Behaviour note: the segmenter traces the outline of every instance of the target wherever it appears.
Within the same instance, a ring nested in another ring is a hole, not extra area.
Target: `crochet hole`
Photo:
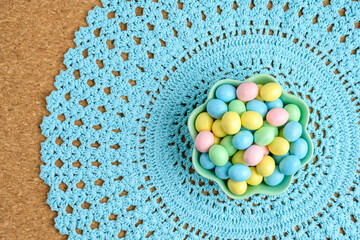
[[[70,93],[66,93],[65,96],[65,98],[67,101],[70,100],[71,96],[70,98]]]
[[[80,100],[79,103],[81,106],[85,108],[87,105],[88,107],[88,103],[86,99],[82,100]]]
[[[286,12],[289,8],[288,4],[289,5],[288,1],[283,8],[283,11]]]
[[[109,51],[110,50],[115,48],[114,42],[116,41],[114,40],[107,40],[106,43],[108,47]]]
[[[345,35],[340,38],[340,43],[344,43],[345,42],[347,37],[349,36],[347,35]]]
[[[65,142],[59,137],[57,139],[56,137],[55,143],[60,146]]]
[[[101,124],[97,124],[99,125],[93,125],[93,127],[91,127],[97,131],[101,129],[102,128]]]
[[[97,28],[99,29],[95,29],[93,33],[95,36],[95,37],[99,37],[100,35],[101,28]]]
[[[192,27],[192,23],[190,22],[188,18],[186,19],[187,21],[187,27],[191,28]]]
[[[339,15],[342,17],[346,16],[346,10],[347,9],[343,8],[342,9],[338,11]]]
[[[174,37],[178,37],[178,33],[173,27]]]
[[[98,66],[99,70],[100,69],[104,68],[104,65],[102,60],[96,60],[96,62]]]
[[[57,116],[57,118],[59,121],[64,122],[66,119],[64,115],[65,114],[61,114]]]
[[[95,148],[99,148],[101,146],[97,141],[95,142],[90,144],[91,147]]]
[[[108,219],[111,221],[113,221],[117,220],[117,215],[113,214],[114,213],[111,213]]]
[[[126,209],[127,212],[132,211],[134,211],[136,207],[137,206],[131,205],[127,208]]]
[[[104,184],[104,180],[103,180],[99,178],[98,180],[94,181],[94,185],[98,186],[102,186]]]
[[[163,19],[168,20],[168,14],[170,13],[163,10],[161,10],[162,16],[163,14]]]
[[[126,31],[127,29],[127,23],[124,23],[120,22],[119,25],[121,31]]]
[[[77,139],[73,141],[72,144],[74,146],[78,148],[81,146],[81,141],[78,139]]]
[[[161,39],[159,39],[161,46],[162,47],[166,47],[166,42]]]
[[[222,12],[222,10],[218,4],[217,8],[217,12],[220,16]]]
[[[126,103],[129,103],[128,97],[123,95],[120,96],[122,100],[123,99]]]
[[[122,51],[121,56],[125,62],[126,61],[127,61],[129,57],[129,53],[123,52]]]
[[[144,68],[139,66],[140,65],[136,65],[136,66],[141,72],[145,72]]]
[[[146,234],[145,238],[149,238],[150,236],[154,234],[155,231],[150,231]]]
[[[359,48],[360,47],[355,48],[357,49],[351,50],[351,54],[354,55],[356,54]]]
[[[91,225],[90,226],[91,229],[95,229],[99,228],[99,222],[93,220]]]
[[[147,54],[149,59],[153,59],[154,58],[154,54],[148,51],[147,50]]]
[[[58,188],[64,192],[66,192],[68,188],[68,186],[63,182],[61,182],[58,187]]]
[[[332,0],[327,0],[323,1],[323,7],[328,6],[326,5],[330,5],[330,1]]]
[[[334,24],[332,24],[327,28],[327,32],[332,32],[332,31]]]
[[[350,220],[354,222],[355,224],[357,221],[357,219],[353,216],[355,215],[350,214]]]
[[[98,201],[101,203],[107,203],[109,198],[105,196],[105,197]]]
[[[135,37],[134,35],[133,39],[137,45],[141,44],[141,38]]]
[[[312,23],[314,24],[318,23],[318,20],[319,14],[318,14],[313,18]]]
[[[114,179],[114,181],[120,181],[124,178],[122,176],[118,176],[120,177]]]
[[[118,115],[122,118],[126,116],[122,113],[117,113],[117,115]]]
[[[345,235],[345,230],[344,232],[343,228],[340,227],[339,232],[343,235]]]
[[[76,184],[76,187],[80,189],[84,189],[85,185],[85,184],[82,180]]]
[[[74,121],[74,124],[79,127],[85,124],[83,122],[81,119],[79,120]]]
[[[77,161],[73,162],[72,165],[73,167],[80,168],[82,165],[78,159]]]
[[[80,72],[78,69],[73,71],[73,76],[76,78],[74,79],[79,79],[80,77]]]
[[[112,74],[116,77],[120,76],[120,71],[112,71]]]
[[[61,168],[63,166],[64,162],[62,162],[59,158],[56,162],[55,160],[55,166],[59,168]]]
[[[94,86],[95,84],[94,80],[89,80],[88,79],[87,84],[90,88]]]
[[[67,213],[72,214],[73,212],[73,208],[69,205],[68,205],[65,210],[66,212]]]
[[[127,232],[123,230],[121,230],[118,235],[118,238],[125,238],[126,236],[126,234]]]
[[[149,23],[147,23],[147,28],[148,26],[149,31],[153,31],[154,29],[154,25],[153,25]]]
[[[107,14],[107,18],[110,19],[115,18],[115,11],[112,11]]]
[[[106,112],[106,108],[104,106],[100,106],[96,109],[98,109],[98,111],[102,112],[100,113],[105,113]]]
[[[273,6],[273,5],[272,1],[269,1],[267,5],[267,9],[270,10]],[[269,24],[266,24],[267,22],[264,24],[267,25]]]
[[[233,10],[237,10],[238,8],[237,2],[235,1],[234,0],[232,8]]]
[[[298,13],[298,17],[301,17],[303,14],[303,9],[305,8],[301,8]]]
[[[177,1],[178,7],[178,9],[182,10],[183,8],[183,3],[179,1]]]
[[[92,166],[99,167],[101,166],[101,163],[96,160],[97,161],[91,162],[91,164]]]
[[[125,190],[123,190],[119,195],[119,197],[127,196],[128,194],[129,193]]]
[[[88,50],[86,49],[84,50],[83,50],[82,54],[84,58],[87,58],[88,56]]]
[[[79,229],[80,228],[75,228],[76,233],[80,235],[82,235],[83,234],[83,230]]]
[[[115,144],[110,146],[111,149],[115,149],[116,150],[120,148],[119,144]]]
[[[139,7],[136,7],[135,10],[135,15],[138,16],[142,16],[143,14],[143,8]]]

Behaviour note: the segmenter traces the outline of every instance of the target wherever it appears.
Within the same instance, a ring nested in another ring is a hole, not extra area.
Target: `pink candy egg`
[[[288,113],[285,109],[281,108],[274,108],[269,111],[266,116],[266,119],[269,124],[276,127],[284,125],[287,122],[289,118],[289,114]]]
[[[198,151],[203,153],[208,152],[211,146],[214,145],[214,140],[215,142],[214,135],[209,131],[204,130],[206,131],[201,131],[197,136],[195,140],[195,146]]]
[[[260,149],[261,147],[264,153],[264,155],[268,155],[269,154],[269,150],[268,150],[267,146],[260,146],[259,145]]]
[[[258,94],[258,87],[255,83],[251,82],[246,82],[239,85],[236,91],[237,98],[243,101],[248,101],[252,100],[256,98]]]
[[[252,145],[252,146],[245,150],[243,158],[245,163],[250,166],[255,166],[259,163],[260,163],[262,159],[264,156],[264,149],[260,146],[256,145]]]

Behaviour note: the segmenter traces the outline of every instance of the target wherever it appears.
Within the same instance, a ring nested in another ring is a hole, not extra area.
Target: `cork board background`
[[[46,139],[41,135],[40,126],[43,116],[47,114],[45,98],[55,89],[53,85],[56,76],[60,70],[64,70],[63,57],[69,48],[75,47],[73,41],[75,32],[82,26],[87,26],[85,19],[88,11],[97,5],[102,6],[100,0],[0,0],[0,199],[0,239],[66,239],[66,236],[60,234],[54,226],[54,218],[57,212],[52,212],[46,203],[47,195],[49,188],[39,177],[41,161],[40,156],[40,143]]]

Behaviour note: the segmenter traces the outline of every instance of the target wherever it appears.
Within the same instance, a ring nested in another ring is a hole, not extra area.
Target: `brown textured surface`
[[[43,116],[47,114],[45,98],[54,89],[53,85],[55,77],[64,66],[62,63],[64,54],[71,47],[76,47],[73,42],[74,34],[81,26],[87,26],[85,19],[88,11],[96,5],[102,6],[99,0],[0,0],[0,124],[0,239],[67,239],[54,228],[54,218],[57,214],[51,211],[46,202],[46,196],[49,189],[39,177],[41,161],[40,156],[40,143],[44,140],[39,127]]]

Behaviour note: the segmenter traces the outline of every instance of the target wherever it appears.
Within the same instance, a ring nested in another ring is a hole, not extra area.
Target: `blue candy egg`
[[[285,157],[289,155],[289,152],[285,153],[287,154],[281,155],[272,155],[272,157],[275,161],[276,164],[279,164],[281,160]]]
[[[246,130],[242,130],[235,134],[232,140],[232,143],[235,148],[239,150],[243,150],[249,147],[253,142],[253,135],[250,131]]]
[[[308,150],[308,145],[306,141],[302,138],[300,138],[290,144],[290,152],[291,154],[296,156],[300,159],[304,158],[307,154]]]
[[[200,157],[200,163],[202,167],[208,170],[215,168],[215,164],[211,161],[208,153],[202,153]]]
[[[216,176],[220,178],[221,179],[225,180],[229,178],[228,172],[229,170],[232,166],[231,162],[227,162],[225,165],[221,166],[216,166],[215,168],[215,172]]]
[[[280,184],[284,178],[285,177],[283,173],[281,173],[278,166],[276,164],[274,172],[269,176],[264,178],[265,183],[270,186],[275,186]]]
[[[241,182],[245,181],[250,178],[251,175],[251,171],[249,167],[243,164],[235,164],[229,168],[228,175],[233,181]]]
[[[259,100],[255,99],[250,101],[246,104],[246,107],[247,111],[253,111],[257,112],[264,118],[268,110],[268,108],[265,103]]]
[[[215,94],[216,98],[217,98],[225,102],[226,103],[231,101],[235,99],[236,99],[236,89],[234,86],[227,84],[226,84],[219,86],[216,90]]]
[[[227,107],[226,103],[221,100],[217,99],[211,99],[207,104],[207,111],[210,116],[217,119],[222,118],[222,117],[227,111]]]
[[[282,159],[279,165],[279,170],[285,175],[291,175],[295,173],[300,169],[301,163],[298,157],[294,155],[290,155]]]
[[[268,111],[269,111],[274,108],[283,108],[283,103],[281,99],[279,98],[273,101],[266,102],[266,107],[267,105]]]
[[[295,121],[289,121],[285,126],[283,130],[283,134],[284,138],[290,142],[294,142],[295,141],[301,136],[302,132],[302,127],[300,123]]]

